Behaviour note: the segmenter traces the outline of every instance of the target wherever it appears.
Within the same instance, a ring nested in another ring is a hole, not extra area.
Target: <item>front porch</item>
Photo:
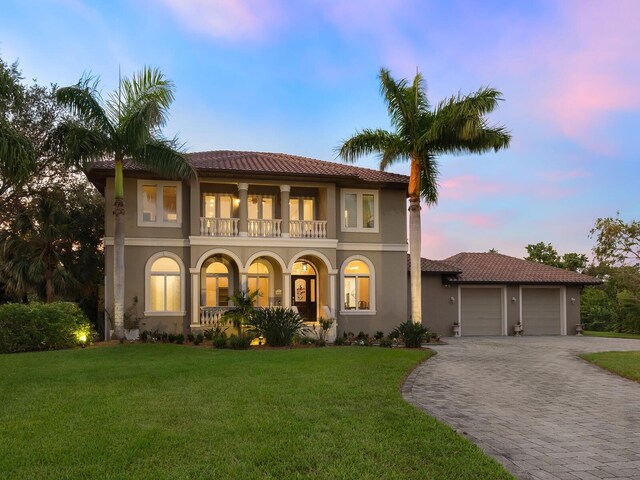
[[[336,300],[337,296],[336,271],[327,267],[324,260],[308,253],[292,260],[289,267],[277,254],[264,253],[253,255],[244,265],[233,252],[218,249],[203,255],[197,266],[191,269],[191,300],[190,325],[191,329],[209,328],[218,323],[226,312],[234,308],[232,297],[239,292],[259,292],[254,303],[254,308],[282,307],[295,309],[311,325],[316,324],[320,318],[336,318]]]

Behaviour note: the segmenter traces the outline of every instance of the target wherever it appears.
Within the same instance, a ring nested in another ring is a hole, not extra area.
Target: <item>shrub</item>
[[[377,331],[374,336],[374,339],[379,341],[384,338],[385,335],[384,334],[382,331]]]
[[[212,323],[212,328],[202,330],[205,339],[209,340],[213,340],[217,337],[225,334],[228,328],[228,324],[225,320],[220,320]]]
[[[27,305],[21,304],[10,304],[0,305],[0,353],[8,353],[69,348],[75,346],[92,343],[95,334],[87,317],[75,304],[64,302],[56,302],[51,304],[33,303]]]
[[[247,322],[258,335],[264,336],[267,344],[271,346],[291,346],[294,336],[302,334],[305,329],[304,320],[302,316],[290,309],[281,307],[257,309]]]
[[[182,334],[177,334],[179,335],[175,335],[175,342],[178,344],[183,344],[185,339],[184,335]]]
[[[379,341],[379,346],[385,348],[389,348],[393,347],[394,343],[395,343],[393,338],[387,337],[382,337]]]
[[[408,319],[406,322],[399,324],[392,333],[397,334],[397,338],[401,338],[406,348],[420,348],[423,341],[429,335],[430,337],[430,331],[420,323],[416,323]]]
[[[234,334],[230,336],[228,340],[228,344],[231,349],[238,350],[244,350],[248,349],[253,339],[251,335],[246,334],[240,337]]]
[[[222,349],[227,348],[227,339],[226,332],[225,334],[224,332],[219,335],[215,337],[212,338],[213,342],[213,348]]]
[[[191,343],[193,343],[195,339],[195,337],[193,333],[189,333],[187,336],[187,340]]]
[[[346,339],[347,338],[338,336],[335,340],[334,343],[335,346],[342,346],[346,344]]]

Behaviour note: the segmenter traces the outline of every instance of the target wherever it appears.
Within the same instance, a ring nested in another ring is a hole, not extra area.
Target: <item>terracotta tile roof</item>
[[[461,273],[460,269],[444,261],[435,260],[427,259],[421,256],[421,271],[424,273],[454,274]],[[410,272],[410,255],[407,255],[407,268]]]
[[[290,175],[310,177],[314,178],[323,177],[341,178],[348,180],[376,183],[388,183],[402,185],[408,184],[409,177],[404,175],[359,167],[352,165],[318,160],[294,155],[279,153],[219,150],[213,151],[188,153],[187,157],[200,175],[207,176],[218,173],[250,173],[256,175]],[[113,161],[95,163],[92,167],[98,170],[113,169]],[[145,169],[131,161],[126,161],[125,170],[143,172]]]
[[[463,272],[459,275],[448,277],[447,280],[452,283],[518,283],[541,284],[566,284],[581,285],[598,284],[602,282],[594,277],[538,263],[496,253],[460,253],[445,259],[445,262],[457,267]]]

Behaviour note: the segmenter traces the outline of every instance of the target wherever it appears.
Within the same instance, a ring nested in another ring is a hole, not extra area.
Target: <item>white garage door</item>
[[[525,335],[557,335],[561,334],[561,301],[560,288],[522,288],[522,324]]]
[[[461,288],[461,334],[465,336],[476,335],[502,335],[502,288]]]

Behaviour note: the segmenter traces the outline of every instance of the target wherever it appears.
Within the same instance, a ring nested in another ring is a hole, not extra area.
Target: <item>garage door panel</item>
[[[502,288],[461,288],[461,331],[464,336],[475,335],[502,335]]]
[[[559,288],[522,288],[522,320],[523,328],[526,334],[535,335],[557,335],[561,334],[561,297]]]

